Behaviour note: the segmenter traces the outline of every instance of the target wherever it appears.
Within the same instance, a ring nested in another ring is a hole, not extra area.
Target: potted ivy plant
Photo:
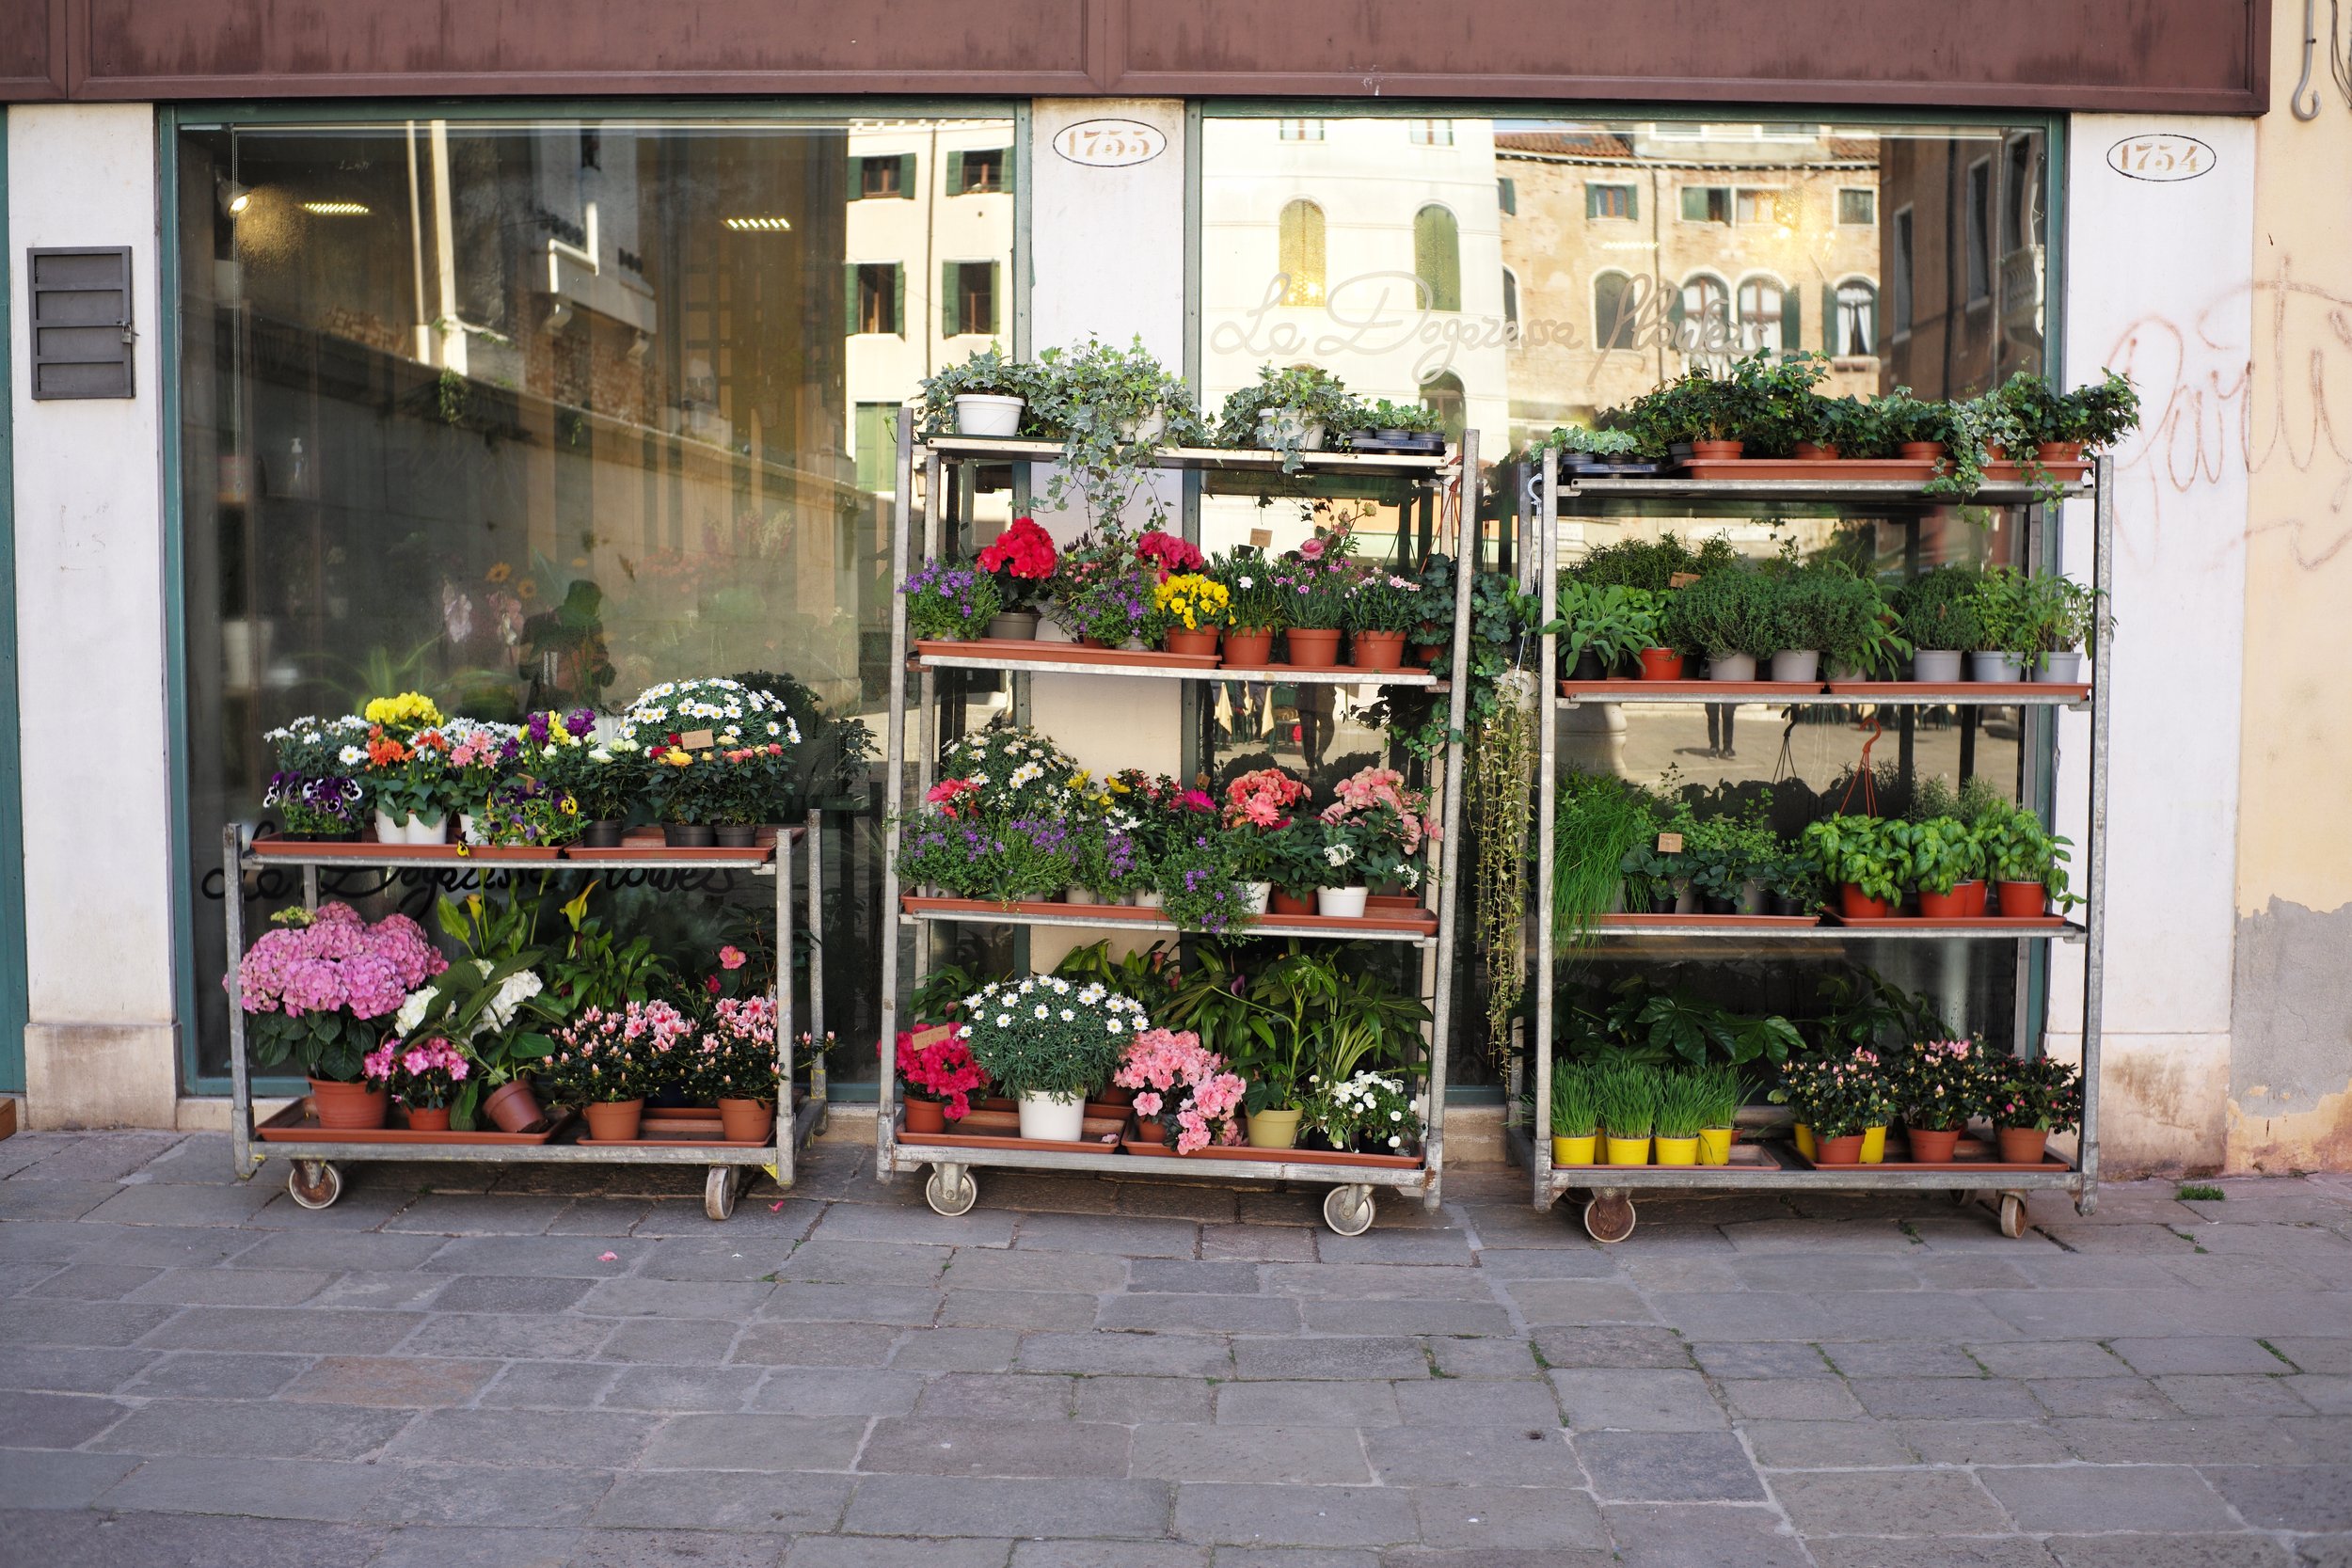
[[[920,381],[926,433],[944,434],[952,425],[955,435],[1004,438],[1020,435],[1025,411],[1037,388],[1040,376],[1038,366],[1009,358],[993,342],[958,365],[947,367]]]
[[[973,1062],[1001,1091],[1018,1101],[1021,1137],[1072,1143],[1083,1138],[1084,1103],[1095,1091],[1109,1083],[1132,1037],[1150,1026],[1140,1004],[1096,982],[1077,982],[1058,976],[1033,974],[1017,981],[991,981],[966,1000],[966,1041]]]
[[[1656,472],[1656,462],[1644,460],[1643,442],[1634,433],[1620,429],[1593,429],[1568,424],[1557,428],[1529,453],[1531,460],[1539,460],[1544,450],[1550,449],[1559,451],[1557,471],[1564,476],[1639,475]]]
[[[1261,367],[1257,383],[1232,393],[1223,404],[1216,432],[1216,444],[1232,449],[1272,451],[1280,454],[1283,473],[1298,472],[1305,452],[1323,450],[1329,432],[1352,429],[1363,421],[1361,406],[1331,372],[1311,366],[1279,367],[1269,364]]]
[[[1368,404],[1356,404],[1352,424],[1346,433],[1349,446],[1358,450],[1430,454],[1442,453],[1446,442],[1444,422],[1437,411],[1420,404],[1398,404],[1384,398]]]
[[[1118,528],[1130,503],[1139,503],[1147,515],[1144,526],[1157,528],[1167,521],[1168,500],[1152,479],[1153,460],[1159,445],[1199,445],[1210,438],[1187,383],[1162,366],[1136,337],[1126,350],[1091,340],[1075,350],[1046,349],[1039,356],[1039,379],[1032,410],[1044,427],[1061,433],[1062,451],[1045,492],[1048,504],[1059,507],[1074,493],[1098,531]]]

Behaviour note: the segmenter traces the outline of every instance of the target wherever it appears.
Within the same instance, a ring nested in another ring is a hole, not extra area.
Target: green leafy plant
[[[1778,650],[1774,640],[1779,626],[1779,583],[1759,572],[1717,572],[1674,593],[1663,616],[1662,634],[1669,645],[1713,658],[1740,655],[1762,658]]]
[[[1784,1069],[1784,1083],[1770,1093],[1772,1101],[1790,1105],[1798,1121],[1810,1127],[1819,1139],[1852,1136],[1890,1123],[1895,1110],[1892,1080],[1880,1055],[1872,1051],[1860,1048],[1849,1053],[1792,1062]]]
[[[1745,1098],[1739,1068],[1728,1064],[1711,1064],[1688,1069],[1688,1075],[1697,1083],[1700,1100],[1699,1110],[1701,1130],[1733,1128]]]
[[[1422,404],[1398,404],[1383,398],[1367,404],[1358,404],[1358,422],[1354,430],[1391,431],[1421,435],[1435,435],[1444,433],[1444,422],[1437,411]]]
[[[1018,980],[991,981],[967,998],[963,1021],[972,1059],[1005,1094],[1016,1098],[1037,1095],[1066,1101],[1085,1098],[1108,1083],[1133,1036],[1151,1026],[1141,1005],[1099,984],[1035,974]]]
[[[1597,1075],[1596,1095],[1599,1118],[1611,1138],[1638,1139],[1650,1137],[1656,1125],[1659,1075],[1654,1069],[1640,1064],[1620,1061],[1602,1068]]]
[[[1800,840],[1830,883],[1854,886],[1865,897],[1891,903],[1900,900],[1909,865],[1908,848],[1897,843],[1893,830],[1904,826],[1870,816],[1839,815],[1807,825]]]
[[[1802,568],[1780,578],[1774,605],[1773,649],[1819,651],[1829,667],[1861,663],[1867,652],[1871,630],[1880,618],[1881,601],[1875,586],[1840,563]]]
[[[1987,634],[1980,608],[1980,575],[1962,565],[1946,565],[1922,574],[1898,591],[1899,635],[1916,650],[1974,651],[1987,646]]]
[[[1023,398],[1027,404],[1023,413],[1022,435],[1037,434],[1042,429],[1043,413],[1039,406],[1046,372],[1043,366],[1009,357],[994,342],[957,365],[948,366],[921,380],[923,435],[931,436],[953,433],[956,424],[954,400],[959,394],[985,394]]]
[[[2176,1190],[2176,1200],[2184,1202],[2213,1201],[2225,1201],[2228,1194],[2221,1188],[2206,1183],[2183,1183]]]
[[[2042,882],[2054,902],[2070,909],[2082,901],[2070,892],[2066,867],[2072,840],[2051,832],[2035,811],[2022,806],[1986,815],[1978,828],[1990,877],[1996,881]]]
[[[2027,644],[2036,664],[2046,663],[2048,654],[2081,650],[2099,626],[2101,592],[2058,575],[2043,575],[2024,578],[2019,612],[2022,625],[2020,641]],[[2115,624],[2110,613],[2106,624]]]
[[[1599,1119],[1597,1087],[1594,1069],[1581,1063],[1554,1063],[1550,1082],[1549,1113],[1550,1134],[1556,1137],[1590,1137],[1597,1132]]]
[[[1381,1071],[1405,1068],[1420,1042],[1419,1027],[1431,1016],[1420,1000],[1393,990],[1346,947],[1305,948],[1294,938],[1283,953],[1252,974],[1236,969],[1229,954],[1210,943],[1197,956],[1194,971],[1167,1006],[1168,1026],[1193,1030],[1248,1082],[1247,1107],[1252,1111],[1299,1106],[1312,1077],[1338,1084],[1367,1065]]]
[[[1242,450],[1270,450],[1279,452],[1285,474],[1298,471],[1309,436],[1318,431],[1333,435],[1365,426],[1366,411],[1334,374],[1312,366],[1280,367],[1269,364],[1260,367],[1258,383],[1232,393],[1223,404],[1215,436],[1219,446]]]
[[[1762,881],[1782,858],[1784,846],[1763,818],[1770,802],[1767,794],[1749,814],[1721,816],[1700,819],[1686,836],[1682,855],[1693,886],[1703,895],[1721,900],[1737,900],[1749,881]]]
[[[1563,574],[1556,589],[1561,641],[1560,657],[1564,669],[1571,667],[1582,654],[1591,653],[1605,672],[1613,671],[1637,657],[1644,649],[1660,646],[1665,594],[1622,585],[1597,585]]]
[[[2083,1104],[2081,1075],[2075,1065],[2044,1055],[2028,1058],[2012,1058],[2000,1066],[1989,1110],[1996,1128],[2034,1128],[2049,1133],[2072,1131],[2079,1124]]]
[[[1555,802],[1553,873],[1553,941],[1555,953],[1566,953],[1588,943],[1597,931],[1595,917],[1612,910],[1622,887],[1630,905],[1636,891],[1626,884],[1625,860],[1646,843],[1654,848],[1656,830],[1647,791],[1617,776],[1570,770],[1559,780]],[[1651,890],[1645,883],[1641,895],[1645,913]]]
[[[1708,1116],[1714,1101],[1710,1081],[1703,1072],[1692,1069],[1671,1069],[1658,1075],[1655,1101],[1655,1125],[1658,1137],[1677,1139],[1693,1138],[1709,1124]]]
[[[1947,895],[1959,883],[1981,879],[1985,866],[1985,850],[1975,826],[1953,817],[1937,816],[1920,821],[1886,824],[1886,838],[1891,848],[1907,851],[1909,866],[1899,879],[1923,892]]]
[[[1642,453],[1643,441],[1629,431],[1618,429],[1591,429],[1574,425],[1557,427],[1529,451],[1530,459],[1538,459],[1546,450],[1558,450],[1563,455],[1564,463],[1579,458],[1600,463],[1639,459]]]
[[[1793,435],[1794,440],[1834,450],[1841,459],[1879,457],[1882,442],[1864,404],[1852,395],[1831,398],[1816,391],[1798,409]]]
[[[1123,351],[1092,339],[1074,350],[1047,349],[1039,356],[1040,381],[1031,404],[1043,427],[1061,433],[1063,451],[1045,492],[1048,502],[1058,507],[1074,491],[1098,529],[1115,529],[1130,502],[1141,502],[1152,528],[1167,521],[1167,503],[1153,479],[1152,461],[1157,446],[1200,444],[1209,438],[1186,383],[1162,367],[1137,338]]]
[[[548,990],[574,1010],[594,1006],[610,1012],[619,1010],[631,1001],[643,1002],[679,992],[683,982],[670,960],[643,934],[623,942],[604,921],[587,913],[591,896],[598,883],[592,883],[560,909],[569,931],[548,967]]]
[[[1692,551],[1670,530],[1652,539],[1629,539],[1593,549],[1567,569],[1567,575],[1576,580],[1600,586],[1617,585],[1639,588],[1661,594],[1676,587],[1677,577],[1700,578],[1743,567],[1742,560],[1726,535],[1718,533],[1702,542],[1698,550]]]
[[[1132,998],[1141,1006],[1149,1017],[1160,1017],[1183,979],[1179,956],[1173,945],[1163,941],[1113,957],[1110,938],[1089,945],[1072,949],[1054,968],[1056,977],[1098,984],[1107,990]],[[977,988],[969,979],[948,993],[954,999]]]

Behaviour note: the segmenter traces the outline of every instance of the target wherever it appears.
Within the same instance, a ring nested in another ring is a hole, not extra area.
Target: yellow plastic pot
[[[1860,1164],[1883,1164],[1887,1132],[1888,1129],[1884,1126],[1873,1126],[1866,1129],[1859,1160]]]
[[[1580,1136],[1556,1136],[1551,1139],[1551,1162],[1554,1166],[1589,1165],[1597,1163],[1597,1133],[1590,1133]]]
[[[1662,1165],[1695,1165],[1699,1160],[1701,1139],[1695,1135],[1688,1137],[1670,1137],[1660,1135],[1655,1140],[1657,1164]]]
[[[1698,1163],[1704,1165],[1721,1166],[1728,1164],[1735,1135],[1732,1127],[1702,1129],[1698,1136],[1700,1147]]]
[[[1606,1137],[1607,1164],[1611,1165],[1638,1166],[1650,1164],[1651,1139],[1647,1136],[1633,1138],[1611,1134]]]
[[[1802,1122],[1794,1124],[1793,1132],[1795,1147],[1800,1155],[1808,1160],[1817,1159],[1816,1144],[1811,1128]]]

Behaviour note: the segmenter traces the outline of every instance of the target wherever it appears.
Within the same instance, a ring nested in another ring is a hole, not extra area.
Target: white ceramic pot
[[[1773,655],[1771,661],[1771,679],[1775,682],[1813,683],[1819,680],[1820,656],[1819,651],[1800,650],[1784,650]]]
[[[1167,420],[1164,410],[1155,408],[1148,417],[1127,422],[1124,429],[1129,439],[1142,443],[1156,444],[1165,433]]]
[[[2038,682],[2057,684],[2069,684],[2080,681],[2083,655],[2078,652],[2055,652],[2044,655],[2043,662],[2036,669],[2032,678]]]
[[[1365,914],[1369,891],[1364,885],[1345,888],[1322,888],[1317,890],[1317,913],[1322,916],[1343,918],[1360,918]]]
[[[1102,902],[1092,891],[1073,883],[1066,891],[1064,899],[1067,904],[1074,906],[1095,906]]]
[[[439,845],[448,842],[449,824],[446,816],[435,817],[429,820],[412,816],[407,822],[406,841],[413,845]]]
[[[1756,680],[1756,660],[1752,656],[1735,654],[1718,657],[1708,660],[1708,678],[1714,681],[1741,682]]]
[[[1980,651],[1970,654],[1971,679],[1979,682],[2017,683],[2026,679],[2022,660],[2008,653]]]
[[[1255,881],[1243,884],[1252,913],[1262,917],[1268,912],[1273,887],[1270,882]]]
[[[373,814],[376,837],[379,843],[406,843],[406,822],[405,818],[396,820],[390,815],[379,808]]]
[[[1322,421],[1307,420],[1295,409],[1269,410],[1260,416],[1258,430],[1260,441],[1269,450],[1284,439],[1295,439],[1299,451],[1323,451],[1326,439],[1326,429]]]
[[[958,433],[966,436],[1011,437],[1017,435],[1025,401],[1019,397],[993,394],[957,394],[954,400]]]
[[[1018,1102],[1019,1132],[1022,1138],[1071,1142],[1080,1141],[1083,1137],[1084,1101],[1076,1097],[1066,1100],[1040,1094],[1021,1096]]]
[[[1165,894],[1152,890],[1152,892],[1139,892],[1134,895],[1132,900],[1134,906],[1146,909],[1163,909],[1165,905]]]
[[[1951,650],[1917,650],[1914,656],[1914,682],[1940,684],[1959,682],[1962,678],[1963,653]]]
[[[474,816],[469,813],[462,813],[457,816],[461,842],[469,846],[482,846],[487,843],[486,837],[480,832]]]

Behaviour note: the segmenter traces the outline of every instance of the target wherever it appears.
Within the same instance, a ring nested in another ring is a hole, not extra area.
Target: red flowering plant
[[[1165,582],[1171,575],[1200,570],[1205,563],[1205,558],[1200,550],[1182,538],[1153,528],[1144,531],[1136,543],[1136,556],[1156,567],[1156,579]]]
[[[898,1033],[896,1057],[899,1078],[908,1095],[940,1102],[946,1120],[960,1120],[969,1114],[974,1094],[984,1094],[989,1085],[988,1075],[973,1060],[965,1038],[969,1027],[955,1023],[924,1028],[920,1033],[933,1037],[918,1047],[916,1030]]]
[[[1159,1121],[1172,1134],[1177,1152],[1188,1154],[1214,1144],[1232,1147],[1242,1142],[1239,1119],[1248,1085],[1228,1069],[1223,1057],[1202,1046],[1196,1033],[1153,1028],[1133,1037],[1112,1079],[1115,1085],[1136,1091],[1133,1104],[1139,1119]]]
[[[1241,877],[1245,881],[1274,882],[1281,863],[1282,832],[1292,825],[1295,809],[1308,799],[1306,785],[1276,767],[1245,772],[1226,785],[1223,819]]]
[[[1020,516],[977,557],[977,565],[994,579],[1006,611],[1020,611],[1033,609],[1056,573],[1058,558],[1052,537],[1030,516]]]
[[[1116,775],[1109,787],[1120,801],[1136,819],[1136,832],[1154,861],[1168,856],[1204,832],[1214,832],[1220,826],[1216,800],[1204,790],[1165,775],[1152,775],[1132,768]]]

